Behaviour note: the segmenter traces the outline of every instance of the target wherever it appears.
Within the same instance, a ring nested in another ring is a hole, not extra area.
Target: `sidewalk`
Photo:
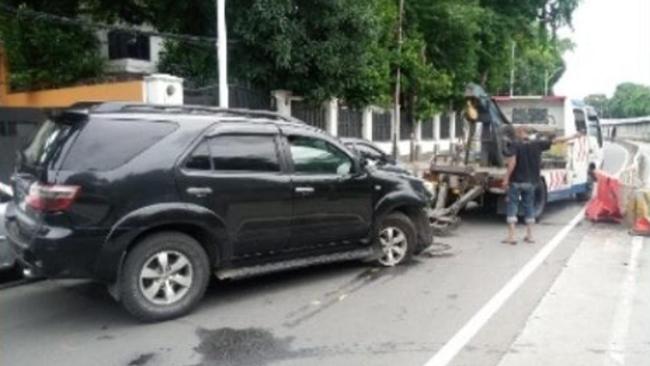
[[[650,239],[630,236],[622,226],[585,223],[582,225],[593,225],[589,233],[583,240],[552,287],[529,318],[525,327],[501,361],[500,366],[525,366],[614,365],[650,365]]]

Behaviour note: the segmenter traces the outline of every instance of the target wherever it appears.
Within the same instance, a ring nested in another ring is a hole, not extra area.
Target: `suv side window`
[[[274,136],[272,135],[232,135],[220,135],[206,139],[193,151],[190,157],[184,165],[188,169],[199,170],[265,172],[280,172],[280,166]]]
[[[185,164],[185,168],[195,170],[202,170],[207,171],[212,169],[211,165],[210,154],[207,143],[204,139],[200,144],[192,153],[190,157],[186,160]]]
[[[178,128],[177,123],[114,119],[95,117],[90,121],[86,123],[71,147],[63,163],[62,170],[86,171],[109,171],[122,166],[173,132]],[[35,140],[31,145],[44,145],[40,147],[36,146],[36,156],[42,159],[48,155],[55,154],[56,147],[52,145],[61,144],[61,139],[65,139],[65,127],[55,127],[64,130],[60,133],[56,132],[46,133],[45,141]],[[28,148],[31,155],[33,146]]]
[[[289,143],[295,172],[303,174],[329,174],[344,175],[350,173],[353,165],[350,157],[340,150],[326,141],[319,139],[301,136],[289,136]]]

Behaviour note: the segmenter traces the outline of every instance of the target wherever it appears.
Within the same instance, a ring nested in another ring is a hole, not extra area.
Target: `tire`
[[[141,241],[128,253],[119,278],[119,289],[121,302],[126,310],[140,320],[149,322],[166,320],[178,317],[187,313],[197,304],[204,294],[210,279],[210,266],[207,254],[198,242],[189,236],[178,232],[161,232],[147,237]],[[162,269],[161,260],[167,263],[166,270]]]
[[[378,266],[391,267],[408,262],[412,257],[416,248],[417,243],[415,226],[407,216],[399,212],[395,212],[386,216],[381,222],[375,237],[375,243],[380,250],[381,254],[377,261]]]
[[[585,192],[577,193],[575,198],[579,201],[587,201],[591,199],[593,194],[593,188],[595,180],[595,167],[590,168],[587,178],[587,187]]]

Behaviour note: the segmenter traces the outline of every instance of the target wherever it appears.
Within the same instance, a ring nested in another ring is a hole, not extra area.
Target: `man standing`
[[[535,222],[534,201],[534,194],[536,186],[541,183],[541,158],[542,152],[548,150],[554,144],[567,142],[583,135],[579,133],[570,137],[563,137],[550,140],[530,140],[526,128],[518,127],[515,131],[515,139],[511,147],[511,155],[506,159],[507,169],[504,184],[507,190],[507,212],[508,236],[503,242],[509,244],[518,244],[514,238],[519,206],[522,205],[526,226],[526,235],[523,240],[528,243],[535,243],[532,234],[532,226]]]

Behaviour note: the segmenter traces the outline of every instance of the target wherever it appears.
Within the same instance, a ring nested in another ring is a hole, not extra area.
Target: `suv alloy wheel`
[[[378,260],[379,264],[386,267],[392,267],[407,262],[412,257],[416,241],[415,229],[413,224],[407,216],[399,212],[395,212],[390,214],[383,219],[378,231],[377,240],[381,252],[381,256]]]
[[[183,315],[193,308],[202,297],[207,287],[210,276],[210,266],[206,252],[196,240],[182,233],[172,232],[161,232],[147,237],[137,244],[135,248],[128,253],[120,279],[120,297],[124,307],[131,313],[138,318],[145,321],[156,321],[174,318]]]

